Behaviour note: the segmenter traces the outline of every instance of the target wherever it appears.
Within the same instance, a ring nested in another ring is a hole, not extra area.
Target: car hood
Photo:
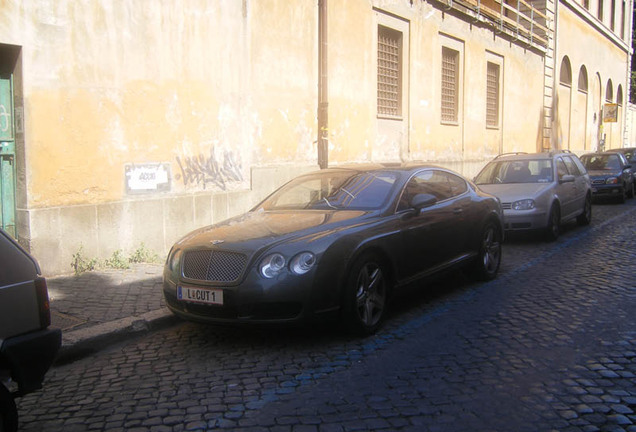
[[[490,184],[478,185],[480,189],[497,197],[503,202],[512,202],[523,199],[534,199],[552,187],[552,183],[516,183],[514,184]]]
[[[307,242],[335,231],[361,223],[361,219],[369,212],[344,210],[331,210],[325,211],[316,210],[294,211],[254,211],[227,220],[221,223],[205,227],[192,232],[176,243],[179,248],[223,248],[245,253],[283,242],[304,238]]]
[[[622,173],[619,171],[596,170],[591,170],[587,172],[591,178],[596,178],[615,177],[619,177]]]

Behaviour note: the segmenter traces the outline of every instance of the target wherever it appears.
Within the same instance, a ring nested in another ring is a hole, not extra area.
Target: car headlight
[[[171,272],[175,272],[178,268],[181,255],[181,251],[180,249],[176,249],[169,254],[167,263],[169,268]]]
[[[278,253],[274,253],[265,257],[261,262],[259,268],[260,273],[263,277],[268,278],[273,278],[282,271],[285,267],[286,261],[283,255]]]
[[[605,183],[608,184],[617,184],[618,182],[618,178],[614,177],[609,177],[611,178],[606,179]]]
[[[515,210],[530,210],[535,208],[535,204],[534,200],[530,199],[523,199],[525,200],[520,200],[513,203],[512,205],[512,209]]]
[[[301,275],[307,273],[314,265],[316,261],[315,259],[315,255],[309,252],[303,252],[293,257],[290,263],[290,269],[294,274]]]

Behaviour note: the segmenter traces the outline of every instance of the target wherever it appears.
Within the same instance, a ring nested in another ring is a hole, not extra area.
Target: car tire
[[[577,218],[577,223],[583,226],[591,224],[592,214],[592,200],[591,195],[586,195],[583,211]]]
[[[0,432],[16,432],[18,428],[18,416],[17,409],[14,398],[7,388],[0,382]]]
[[[560,222],[561,224],[560,215],[560,210],[558,204],[553,204],[551,208],[549,213],[548,222],[545,233],[547,241],[556,241],[560,234]]]
[[[375,254],[365,254],[357,260],[350,270],[345,287],[344,312],[343,318],[349,331],[358,335],[369,335],[375,333],[381,325],[386,312],[388,293],[388,283],[382,262]]]
[[[487,281],[492,280],[496,277],[500,267],[502,252],[502,233],[500,228],[493,222],[489,222],[483,229],[481,235],[478,256],[474,262],[471,269],[471,276],[475,279],[481,281]]]

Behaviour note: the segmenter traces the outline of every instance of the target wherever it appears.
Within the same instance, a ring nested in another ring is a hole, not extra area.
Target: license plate
[[[198,303],[209,304],[223,305],[223,291],[220,289],[205,289],[178,285],[177,290],[177,297],[179,300]]]

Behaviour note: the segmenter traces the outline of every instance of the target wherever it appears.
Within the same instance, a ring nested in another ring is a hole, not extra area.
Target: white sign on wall
[[[127,193],[139,193],[162,192],[170,191],[171,178],[170,171],[170,163],[148,163],[146,164],[128,164],[125,166],[126,186]]]

